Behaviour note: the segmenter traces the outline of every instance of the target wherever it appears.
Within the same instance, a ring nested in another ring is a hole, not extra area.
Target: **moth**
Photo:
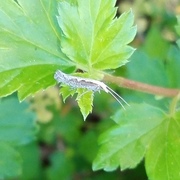
[[[87,78],[84,78],[70,75],[66,74],[59,70],[57,70],[54,75],[54,79],[59,83],[62,83],[69,86],[73,88],[80,88],[87,89],[87,91],[100,92],[101,90],[107,93],[111,94],[112,97],[125,109],[124,105],[121,103],[121,99],[126,105],[129,105],[124,99],[108,86],[104,83],[100,81]]]

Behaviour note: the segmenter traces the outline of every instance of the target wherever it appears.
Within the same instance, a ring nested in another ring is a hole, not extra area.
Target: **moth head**
[[[54,75],[54,79],[58,82],[60,83],[65,81],[66,79],[66,73],[65,75],[62,71],[58,70],[57,70]]]

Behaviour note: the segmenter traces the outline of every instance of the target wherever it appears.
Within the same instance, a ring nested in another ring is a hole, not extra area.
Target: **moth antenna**
[[[107,86],[107,88],[109,92],[119,103],[123,108],[124,110],[125,108],[123,105],[120,100],[122,100],[126,105],[130,106],[123,98],[112,89],[111,88]]]
[[[115,99],[123,108],[125,111],[125,107],[124,106],[116,96],[110,91],[109,92]]]

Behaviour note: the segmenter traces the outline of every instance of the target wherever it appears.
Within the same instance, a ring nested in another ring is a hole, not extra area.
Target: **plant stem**
[[[108,82],[116,84],[121,87],[130,89],[147,93],[152,94],[168,97],[173,97],[177,96],[180,91],[180,89],[177,89],[167,88],[151,85],[144,83],[139,82],[127,79],[122,77],[118,77],[110,75],[105,74],[103,80],[106,82]]]

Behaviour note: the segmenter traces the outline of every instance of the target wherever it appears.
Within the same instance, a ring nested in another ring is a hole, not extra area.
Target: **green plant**
[[[35,174],[39,177],[44,176],[48,179],[55,179],[59,177],[66,179],[70,178],[76,168],[74,163],[70,161],[70,157],[79,158],[72,153],[79,152],[89,163],[95,158],[93,165],[93,171],[103,169],[107,171],[115,171],[120,165],[120,169],[135,168],[144,158],[146,171],[149,179],[180,179],[179,169],[180,145],[179,137],[180,127],[179,95],[180,79],[179,71],[180,63],[179,58],[180,52],[178,46],[169,44],[159,38],[159,27],[151,29],[145,45],[134,52],[135,49],[128,45],[134,39],[136,32],[136,28],[132,11],[130,10],[117,17],[117,8],[114,8],[116,0],[74,0],[68,1],[48,0],[18,1],[7,0],[1,2],[0,9],[0,96],[5,97],[17,91],[19,100],[21,101],[41,90],[55,85],[54,74],[57,69],[73,75],[110,82],[122,87],[138,90],[156,95],[156,97],[138,92],[130,92],[126,90],[121,90],[122,96],[131,104],[125,110],[115,103],[113,107],[105,94],[101,95],[108,99],[103,102],[103,98],[93,104],[98,104],[97,110],[104,111],[109,115],[110,107],[114,108],[113,122],[99,123],[96,129],[88,132],[84,139],[79,129],[84,126],[76,112],[63,117],[63,110],[59,113],[59,109],[53,105],[48,105],[49,110],[53,115],[53,121],[46,125],[41,122],[37,139],[51,146],[55,140],[62,143],[61,136],[71,148],[61,152],[57,151],[52,154],[50,159],[53,166],[48,168],[41,176],[39,165]],[[35,139],[36,128],[33,114],[25,111],[27,104],[18,105],[15,95],[1,101],[0,108],[1,113],[0,124],[2,129],[0,133],[1,140],[0,174],[1,178],[18,176],[22,175],[22,162],[28,162],[23,159],[27,144]],[[77,101],[84,119],[92,112],[94,92],[84,93],[84,89],[72,89],[67,86],[62,86],[61,93],[64,99],[77,93]],[[162,53],[153,43],[157,41],[167,51]],[[100,147],[98,151],[96,136],[104,130],[99,139]],[[37,144],[33,143],[29,146],[34,149],[38,157]],[[179,17],[176,30],[180,36]],[[78,145],[79,149],[76,151],[71,149],[76,148],[77,140],[81,139]],[[12,128],[3,124],[2,122],[11,123]],[[57,171],[65,166],[66,171]],[[173,97],[172,100],[162,97]],[[178,40],[176,45],[180,46],[180,42]],[[111,75],[115,69],[116,75]],[[129,58],[131,63],[127,63]],[[30,99],[29,104],[33,104]],[[57,121],[61,117],[62,121]],[[6,164],[4,158],[8,160]],[[126,64],[125,68],[121,67]]]

